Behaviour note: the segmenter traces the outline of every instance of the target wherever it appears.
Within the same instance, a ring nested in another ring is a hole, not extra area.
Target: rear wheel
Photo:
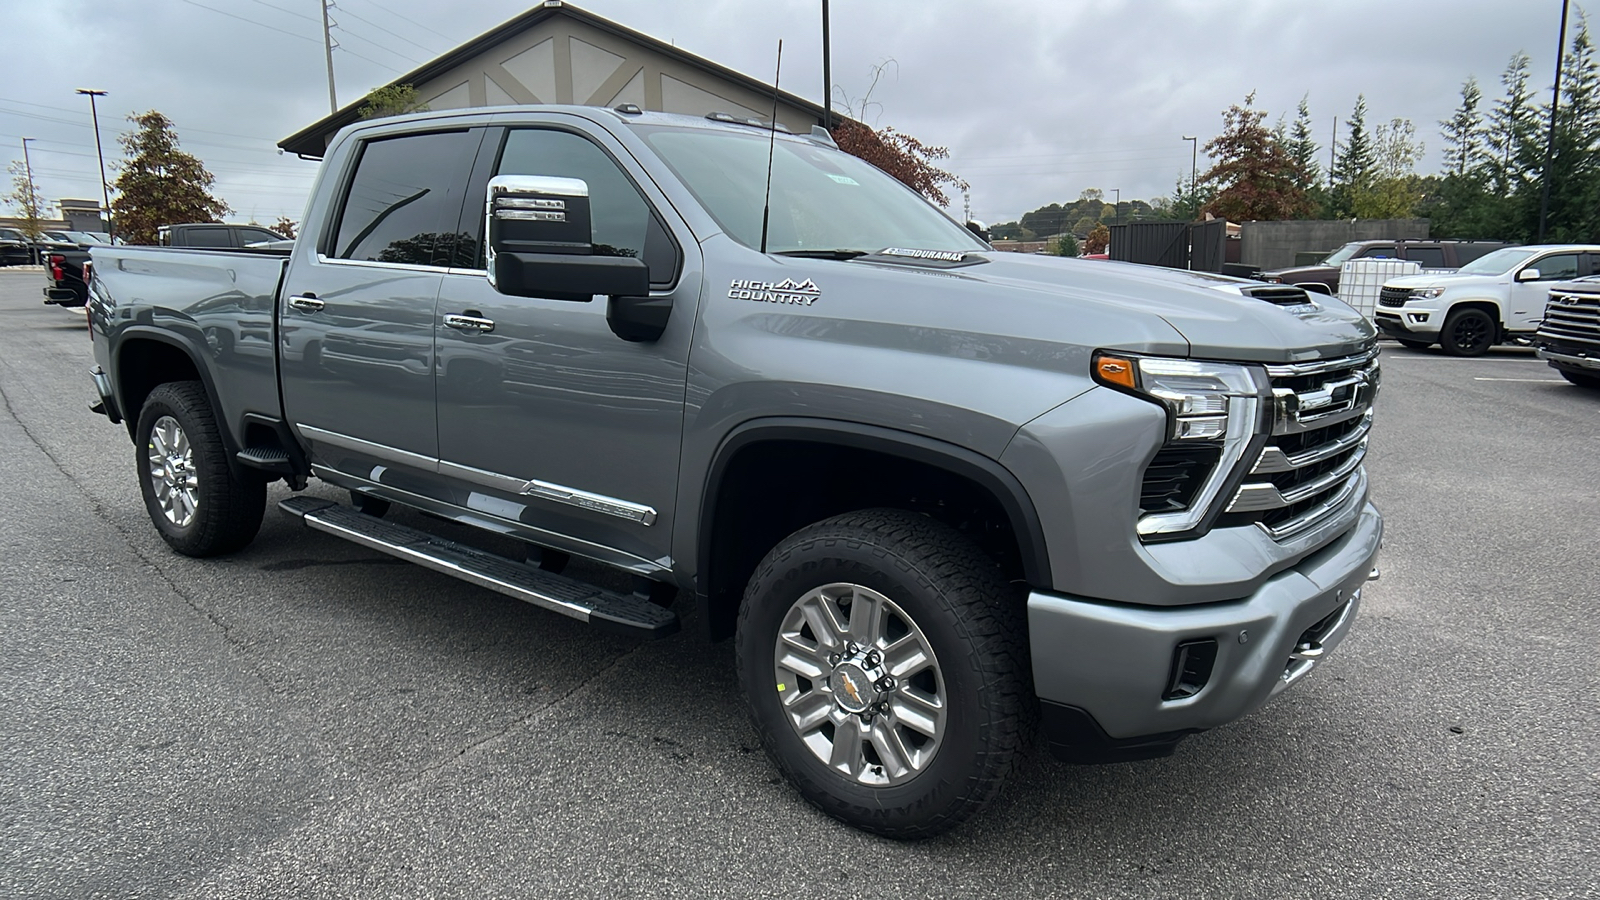
[[[197,382],[170,382],[158,386],[145,400],[136,428],[138,452],[136,463],[141,490],[150,518],[165,541],[177,552],[198,558],[238,551],[252,541],[261,524],[266,498],[266,480],[236,478],[231,471],[221,433],[203,387]]]
[[[1452,355],[1468,357],[1483,355],[1494,342],[1497,325],[1493,319],[1481,309],[1470,308],[1453,311],[1447,318],[1440,335],[1440,346]]]
[[[1594,389],[1600,389],[1600,375],[1577,372],[1566,369],[1558,369],[1561,375],[1571,383],[1579,386]]]
[[[927,518],[895,510],[869,510],[827,519],[787,537],[763,559],[747,590],[736,635],[739,672],[753,720],[769,756],[809,802],[849,824],[890,838],[921,838],[941,833],[974,815],[997,791],[1025,740],[1033,703],[1019,601],[991,561],[957,532]]]

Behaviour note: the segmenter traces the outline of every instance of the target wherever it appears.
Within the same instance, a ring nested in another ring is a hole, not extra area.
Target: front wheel
[[[156,387],[145,400],[136,428],[138,452],[136,463],[141,490],[150,518],[165,541],[179,553],[197,558],[238,551],[252,541],[263,519],[267,483],[261,479],[239,480],[230,470],[220,429],[202,385],[197,382],[169,382]]]
[[[1577,372],[1566,369],[1558,369],[1561,375],[1571,383],[1579,386],[1594,389],[1600,389],[1600,375]]]
[[[808,800],[828,814],[867,831],[894,838],[925,838],[945,831],[972,816],[995,795],[1025,741],[1033,704],[1019,598],[991,561],[956,531],[924,517],[894,510],[870,510],[829,518],[787,537],[761,562],[746,591],[736,639],[739,674],[754,724],[771,759]]]
[[[1454,310],[1446,319],[1440,334],[1440,346],[1452,355],[1466,357],[1481,356],[1494,344],[1497,324],[1484,310],[1474,308]]]

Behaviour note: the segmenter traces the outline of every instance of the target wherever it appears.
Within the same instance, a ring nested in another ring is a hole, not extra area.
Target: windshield
[[[1459,274],[1480,275],[1502,275],[1533,256],[1537,251],[1519,248],[1506,248],[1486,255],[1458,269]]]
[[[771,201],[767,248],[772,253],[840,250],[870,252],[891,248],[919,250],[977,251],[990,249],[903,184],[856,157],[806,141],[779,138],[773,147]],[[640,127],[642,135],[729,236],[751,248],[760,248],[769,141],[766,132],[741,133],[717,129]]]
[[[1342,266],[1342,263],[1353,257],[1362,246],[1356,242],[1351,242],[1341,247],[1323,260],[1322,265],[1329,266]]]
[[[81,243],[103,244],[107,242],[93,232],[84,232],[75,231],[65,233],[71,238]]]

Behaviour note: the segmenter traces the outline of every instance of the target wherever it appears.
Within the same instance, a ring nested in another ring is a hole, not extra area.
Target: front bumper
[[[1168,754],[1181,736],[1239,719],[1305,675],[1344,639],[1359,607],[1361,588],[1374,572],[1382,533],[1381,515],[1367,502],[1352,527],[1336,541],[1266,581],[1257,591],[1242,600],[1175,608],[1115,605],[1059,594],[1033,592],[1028,599],[1028,621],[1036,691],[1043,704],[1045,734],[1059,756],[1081,762]],[[1193,673],[1183,677],[1180,645],[1205,648],[1215,656],[1197,690]]]
[[[1571,350],[1565,347],[1558,348],[1540,344],[1536,350],[1536,356],[1540,359],[1546,360],[1553,368],[1592,371],[1600,370],[1600,355],[1590,355],[1587,351]]]
[[[1377,307],[1373,314],[1373,324],[1382,332],[1391,337],[1413,340],[1421,339],[1436,340],[1442,328],[1442,315],[1439,310],[1407,307]]]

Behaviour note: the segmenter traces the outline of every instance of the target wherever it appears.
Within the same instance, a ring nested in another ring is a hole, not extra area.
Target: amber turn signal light
[[[1104,383],[1131,389],[1136,389],[1135,363],[1130,359],[1101,354],[1096,356],[1094,362],[1094,372],[1096,379]]]

